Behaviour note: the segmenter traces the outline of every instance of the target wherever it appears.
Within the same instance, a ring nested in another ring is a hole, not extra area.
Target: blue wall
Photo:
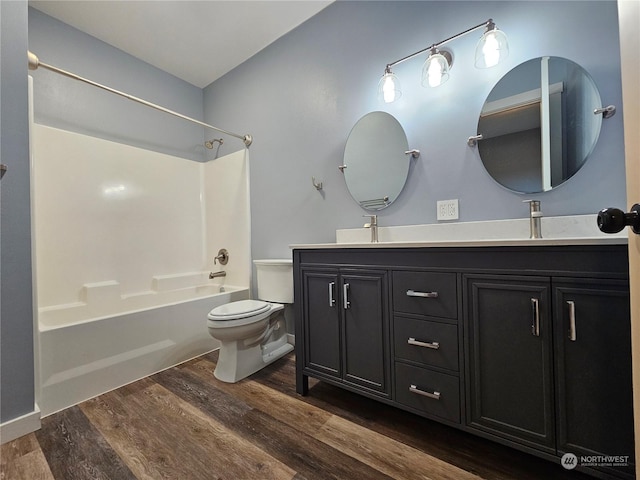
[[[32,313],[30,199],[27,72],[25,66],[25,53],[27,46],[27,1],[15,2],[0,1],[0,87],[2,91],[0,98],[0,163],[7,165],[8,169],[0,184],[0,348],[0,424],[34,411],[33,318]]]
[[[332,5],[205,89],[205,121],[239,131],[248,131],[255,137],[251,150],[252,233],[254,258],[288,256],[290,243],[332,242],[336,228],[362,227],[364,211],[351,199],[339,169],[348,133],[357,120],[369,111],[384,110],[394,115],[404,127],[411,147],[422,152],[398,201],[378,213],[380,226],[436,223],[436,200],[459,198],[460,221],[468,221],[526,217],[528,210],[520,201],[530,197],[541,200],[545,216],[594,213],[605,206],[626,205],[617,13],[616,1],[558,2],[528,1],[472,2],[341,2]],[[477,150],[468,147],[465,140],[476,133],[478,116],[485,99],[499,78],[521,62],[543,55],[566,57],[583,66],[593,76],[605,104],[618,105],[618,115],[604,122],[600,139],[591,159],[574,178],[550,193],[523,196],[499,186],[483,169]],[[454,62],[449,81],[437,89],[421,88],[419,78],[424,58],[415,58],[393,68],[403,84],[403,97],[390,106],[378,103],[375,90],[386,64],[487,20],[490,16],[509,37],[510,55],[506,62],[492,69],[478,70],[473,65],[475,46],[482,31],[452,41],[447,47],[453,52]],[[321,194],[311,184],[311,175],[325,184]],[[230,141],[222,147],[230,151],[237,146]]]
[[[605,104],[617,104],[619,114],[606,122],[591,160],[574,178],[554,191],[531,196],[541,200],[545,216],[592,213],[605,206],[625,206],[625,188],[618,33],[616,1],[575,2],[511,1],[423,2],[337,2],[202,91],[193,86],[30,8],[28,46],[41,60],[229,130],[254,135],[251,151],[251,178],[253,258],[290,256],[289,243],[334,241],[334,229],[362,226],[364,211],[351,199],[339,169],[348,133],[359,118],[370,111],[384,110],[394,115],[404,127],[411,147],[420,149],[423,155],[414,163],[405,190],[392,206],[380,212],[380,225],[436,223],[436,200],[460,198],[460,221],[526,217],[523,197],[498,186],[483,169],[477,151],[466,146],[466,138],[476,133],[477,116],[488,93],[501,76],[518,64],[541,55],[563,56],[580,64],[593,76]],[[33,409],[30,230],[26,87],[27,3],[0,1],[2,117],[0,154],[10,168],[2,183],[1,420],[5,421]],[[202,128],[40,69],[33,73],[37,122],[196,160],[212,155],[201,146],[211,135]],[[376,86],[386,64],[481,22],[490,17],[509,35],[511,54],[506,63],[490,70],[475,70],[472,58],[478,36],[473,33],[449,44],[455,58],[450,80],[437,90],[425,90],[418,84],[422,58],[409,61],[395,68],[403,83],[403,98],[387,107],[376,102]],[[243,147],[239,140],[228,138],[218,153],[222,155]],[[311,175],[325,184],[321,193],[311,185]]]
[[[0,60],[1,113],[0,162],[9,165],[1,184],[1,213],[0,380],[0,422],[4,423],[34,411],[33,315],[32,308],[30,197],[30,183],[28,137],[27,48],[37,54],[41,61],[70,71],[201,120],[203,116],[203,94],[202,90],[27,6],[27,1],[0,1]],[[36,122],[186,158],[202,161],[205,157],[203,128],[39,68],[30,74],[34,77],[34,105]]]
[[[34,78],[34,100],[35,122],[185,158],[202,161],[205,154],[203,127],[158,111],[85,84],[42,69],[30,73]],[[203,90],[196,87],[32,8],[29,8],[29,49],[44,62],[199,120],[203,120]]]

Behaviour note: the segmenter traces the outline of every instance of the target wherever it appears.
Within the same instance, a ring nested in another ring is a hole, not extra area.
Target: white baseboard
[[[37,404],[34,407],[34,411],[11,420],[0,424],[0,444],[6,443],[22,436],[40,429],[41,423],[41,417],[40,410]]]

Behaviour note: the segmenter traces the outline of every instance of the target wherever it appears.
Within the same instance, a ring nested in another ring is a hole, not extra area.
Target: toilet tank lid
[[[252,262],[256,265],[274,265],[291,266],[293,262],[292,261],[291,259],[257,259]]]

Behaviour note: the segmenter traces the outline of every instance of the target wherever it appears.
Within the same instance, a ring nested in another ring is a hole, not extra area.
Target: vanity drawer
[[[453,422],[460,423],[460,408],[459,377],[440,373],[417,367],[412,366],[397,362],[395,371],[396,401],[402,404],[418,410]]]
[[[458,330],[456,325],[425,320],[408,318],[398,316],[394,318],[394,337],[395,357],[455,371],[458,371]]]
[[[395,271],[393,275],[393,307],[395,312],[426,315],[446,318],[457,319],[457,298],[456,273],[423,272]]]

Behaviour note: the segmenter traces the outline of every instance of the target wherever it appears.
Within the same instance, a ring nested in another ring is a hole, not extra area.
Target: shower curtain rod
[[[252,142],[252,137],[250,134],[242,135],[236,134],[213,126],[193,118],[184,115],[166,108],[112,88],[93,81],[56,67],[40,62],[36,55],[28,50],[28,65],[30,70],[35,70],[40,67],[62,75],[91,85],[102,89],[141,104],[178,117],[233,137],[241,139],[248,148]]]

